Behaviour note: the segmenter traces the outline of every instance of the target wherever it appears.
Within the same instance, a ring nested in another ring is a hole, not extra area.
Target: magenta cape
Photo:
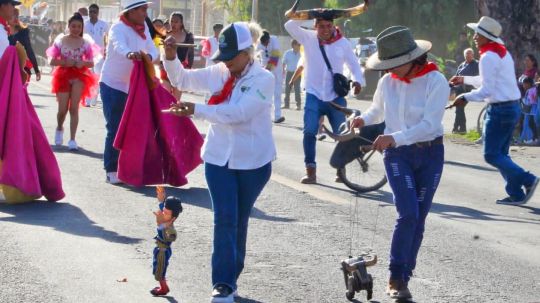
[[[169,108],[171,103],[175,103],[176,99],[159,84],[152,91],[148,88],[145,75],[143,62],[135,62],[130,81],[130,88],[126,105],[113,146],[120,151],[118,163],[118,176],[121,181],[134,186],[138,186],[158,184],[169,184],[173,186],[181,186],[187,183],[186,175],[196,168],[202,161],[200,157],[200,150],[203,143],[203,138],[189,118],[175,116],[161,111]]]
[[[56,201],[62,199],[65,195],[62,189],[62,184],[59,167],[34,108],[29,98],[27,90],[22,83],[16,49],[12,46],[7,48],[0,61],[0,158],[2,162],[2,168],[0,174],[0,184],[11,186],[19,190],[24,194],[37,197],[44,196],[50,201]]]

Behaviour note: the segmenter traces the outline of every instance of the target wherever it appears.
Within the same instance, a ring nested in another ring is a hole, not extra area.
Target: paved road
[[[66,198],[55,204],[43,202],[14,206],[0,204],[0,302],[207,302],[211,291],[209,259],[211,250],[212,220],[210,202],[201,166],[189,176],[190,184],[182,188],[169,188],[168,193],[177,195],[185,202],[185,210],[177,225],[181,239],[174,243],[168,278],[172,290],[169,297],[153,298],[147,292],[156,285],[151,274],[151,254],[155,224],[151,211],[157,209],[153,189],[105,185],[101,159],[105,132],[101,108],[81,108],[81,123],[77,140],[82,148],[78,153],[67,152],[67,148],[53,148],[61,167]],[[285,110],[286,122],[275,127],[275,137],[278,147],[278,158],[273,164],[273,176],[257,203],[251,219],[246,269],[239,282],[241,302],[346,302],[342,274],[338,269],[339,261],[347,256],[351,247],[353,255],[370,249],[379,255],[379,264],[369,270],[375,278],[374,302],[388,302],[383,292],[387,277],[388,249],[395,218],[395,213],[388,185],[378,191],[358,196],[333,181],[335,174],[327,162],[334,143],[327,141],[318,144],[319,184],[308,186],[297,183],[303,172],[301,141],[301,112]],[[540,193],[524,207],[498,206],[493,201],[504,196],[502,178],[482,161],[480,146],[446,140],[446,168],[429,219],[416,274],[410,285],[416,302],[539,302],[540,276]],[[48,90],[49,77],[45,76],[41,83],[31,85],[29,91],[47,134],[52,142],[55,124],[56,103]],[[539,148],[514,148],[513,155],[517,162],[540,175]],[[445,116],[445,127],[450,131],[454,113]],[[356,207],[358,219],[351,229],[351,209]],[[353,100],[350,105],[363,109],[369,102]],[[472,116],[480,110],[481,105],[471,104],[468,109]],[[206,128],[205,123],[196,122],[202,133]],[[365,303],[363,292],[356,297]],[[199,96],[187,95],[191,99],[200,100]],[[470,127],[476,123],[470,118]]]

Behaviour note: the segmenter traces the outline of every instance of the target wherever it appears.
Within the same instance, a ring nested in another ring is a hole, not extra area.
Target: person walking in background
[[[52,74],[52,92],[56,94],[58,103],[57,126],[55,133],[55,145],[59,146],[63,144],[63,138],[64,130],[63,125],[68,112],[70,116],[70,139],[68,143],[69,150],[78,150],[78,145],[75,139],[79,121],[79,103],[83,103],[85,99],[93,97],[96,92],[96,88],[98,84],[98,76],[93,73],[91,69],[94,65],[94,56],[99,55],[94,52],[96,48],[93,40],[83,37],[84,25],[82,17],[79,13],[75,13],[68,21],[68,26],[69,34],[65,35],[59,35],[54,43],[47,51],[47,55],[50,59],[49,65],[56,66]]]
[[[499,204],[517,205],[526,203],[534,193],[539,181],[537,177],[513,162],[509,154],[510,141],[521,112],[519,101],[521,96],[515,76],[514,62],[500,37],[502,26],[494,19],[484,16],[476,23],[470,23],[466,25],[475,31],[474,40],[480,52],[479,76],[455,76],[450,79],[450,85],[457,85],[466,84],[478,87],[470,92],[457,96],[451,106],[463,105],[467,101],[486,101],[488,105],[483,132],[484,146],[484,157],[485,161],[499,170],[506,183],[505,189],[509,197],[495,201]]]
[[[206,62],[206,67],[207,67],[212,65],[216,63],[211,59],[213,55],[218,51],[219,45],[218,39],[220,34],[223,29],[223,24],[219,23],[217,23],[213,25],[213,36],[208,37],[208,38],[203,41],[203,47],[201,53],[204,58],[205,58]]]
[[[274,114],[273,123],[281,123],[286,120],[282,115],[281,109],[282,87],[283,72],[282,67],[282,62],[280,45],[277,37],[272,35],[268,31],[264,31],[257,46],[257,52],[262,65],[273,74],[275,79],[274,86],[273,105],[274,103]]]
[[[456,72],[456,76],[479,76],[479,70],[478,61],[474,57],[474,52],[472,48],[465,49],[463,54],[465,59],[458,67]],[[466,103],[462,106],[456,106],[455,118],[454,125],[452,132],[453,133],[465,134],[467,131],[466,124],[466,120],[465,109]],[[455,95],[459,95],[470,91],[473,87],[469,85],[462,84],[452,88],[454,89]]]
[[[520,88],[523,97],[526,91],[523,87],[523,81],[527,78],[535,79],[537,75],[538,71],[538,63],[536,57],[532,54],[527,54],[523,60],[524,70],[522,74],[518,79],[519,88]]]
[[[193,116],[210,122],[201,155],[205,163],[205,175],[212,202],[214,217],[214,228],[212,262],[212,290],[211,303],[232,303],[238,292],[237,281],[244,268],[249,217],[255,202],[271,176],[272,162],[276,156],[276,150],[272,132],[271,111],[272,113],[273,75],[254,60],[254,43],[256,39],[251,32],[258,34],[254,28],[261,28],[242,22],[236,22],[227,27],[221,32],[219,50],[211,59],[221,62],[203,69],[193,70],[185,69],[175,55],[174,38],[170,36],[165,42],[166,59],[164,65],[173,85],[183,89],[205,91],[215,93],[207,104],[196,104],[189,102],[173,105],[171,113],[181,116]]]
[[[365,82],[361,68],[348,40],[342,36],[341,32],[334,24],[334,16],[326,14],[315,21],[315,31],[302,28],[304,21],[300,20],[290,20],[285,23],[285,27],[289,34],[304,47],[304,69],[306,96],[304,111],[303,145],[305,158],[306,175],[301,179],[301,183],[310,184],[316,183],[316,137],[319,127],[320,116],[327,116],[332,127],[333,132],[337,133],[340,125],[345,121],[345,115],[330,105],[330,101],[346,107],[346,99],[337,95],[333,88],[333,73],[337,73],[342,73],[344,64],[346,64],[351,72],[355,95],[359,94],[362,86]],[[333,72],[328,69],[322,54],[322,49],[327,53],[329,62],[332,66]]]
[[[380,79],[370,107],[352,122],[352,126],[360,128],[385,121],[385,131],[373,143],[373,148],[384,153],[384,165],[398,215],[391,242],[389,271],[390,275],[386,291],[391,298],[400,300],[412,298],[408,283],[417,264],[417,257],[423,238],[426,219],[432,205],[433,199],[441,179],[444,163],[443,126],[442,122],[450,91],[447,81],[435,64],[427,61],[427,55],[432,46],[431,42],[423,40],[415,40],[409,29],[402,26],[393,26],[382,31],[376,38],[378,52],[369,57],[365,65],[370,69],[389,72]]]
[[[534,83],[534,78],[527,77],[522,81],[522,85],[525,93],[521,100],[521,105],[522,113],[520,121],[521,123],[520,142],[526,144],[530,145],[534,145],[538,143],[538,135],[536,127],[535,118],[537,111],[537,88]]]
[[[11,27],[11,34],[9,38],[10,45],[15,45],[17,41],[23,45],[29,60],[24,68],[25,71],[31,76],[31,70],[33,67],[36,77],[36,81],[41,81],[41,74],[35,54],[30,41],[30,32],[26,25],[22,23],[19,19],[19,9],[15,7],[14,12],[14,16],[9,23]]]
[[[113,144],[125,107],[129,90],[130,76],[133,66],[132,60],[141,60],[141,52],[145,52],[154,60],[159,59],[159,53],[153,42],[148,28],[144,22],[147,16],[148,2],[144,0],[123,0],[120,19],[111,26],[108,34],[106,56],[103,66],[100,81],[100,91],[106,123],[106,133],[104,154],[103,158],[107,182],[113,184],[121,183],[117,176],[118,160],[119,151],[113,148]]]
[[[294,90],[296,105],[296,109],[299,110],[301,109],[301,76],[296,78],[294,81],[291,81],[294,74],[298,66],[298,63],[301,57],[300,49],[301,45],[297,41],[293,39],[291,43],[292,48],[286,51],[283,57],[283,68],[286,73],[285,85],[286,85],[284,104],[283,108],[289,109],[290,105],[290,96],[291,88],[295,87]]]
[[[84,30],[86,34],[90,35],[96,44],[100,47],[101,55],[98,60],[95,64],[93,70],[95,74],[100,75],[104,60],[105,60],[105,38],[107,34],[108,30],[108,24],[104,21],[99,19],[99,7],[96,3],[89,5],[89,20],[85,21],[84,26]],[[94,97],[88,98],[84,101],[86,106],[95,106],[97,102],[97,98],[99,93],[99,87],[98,92]]]
[[[194,38],[193,34],[186,29],[184,23],[183,15],[179,12],[173,12],[170,16],[170,22],[171,30],[167,32],[167,37],[171,36],[180,43],[190,44],[194,44]],[[177,56],[180,61],[184,67],[189,69],[192,67],[194,59],[194,52],[193,48],[189,47],[177,47]],[[171,89],[172,93],[179,101],[182,95],[182,91],[172,85]],[[168,78],[163,81],[169,82]],[[170,83],[166,83],[166,87],[167,85]]]

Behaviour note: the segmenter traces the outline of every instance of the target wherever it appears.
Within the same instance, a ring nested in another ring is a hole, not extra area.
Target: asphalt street
[[[154,245],[155,221],[152,211],[158,209],[153,187],[137,188],[106,184],[102,161],[105,130],[102,110],[99,104],[92,108],[81,108],[77,141],[81,149],[77,152],[69,152],[66,147],[52,147],[61,167],[65,198],[58,203],[38,202],[20,205],[0,205],[0,302],[181,302],[190,303],[209,302],[211,288],[209,263],[212,247],[212,216],[210,200],[201,166],[188,176],[189,184],[180,188],[167,188],[167,193],[181,198],[185,209],[176,224],[180,239],[174,243],[167,277],[172,291],[165,297],[152,297],[148,291],[157,285],[151,273],[152,251]],[[304,173],[302,143],[302,111],[284,110],[285,122],[273,127],[279,157],[273,163],[273,175],[257,202],[250,223],[246,268],[239,281],[240,303],[319,302],[346,302],[343,276],[339,268],[340,261],[349,255],[369,251],[378,255],[379,263],[368,270],[375,280],[373,302],[390,302],[384,293],[387,279],[388,251],[396,214],[388,184],[376,192],[356,195],[341,184],[334,182],[335,172],[328,163],[335,142],[327,140],[317,144],[318,185],[303,185],[298,182]],[[415,275],[409,285],[416,302],[540,302],[540,191],[524,206],[504,206],[495,204],[495,200],[505,196],[503,178],[484,162],[480,145],[453,138],[445,138],[445,170],[428,221]],[[49,140],[53,142],[57,108],[54,96],[50,92],[50,77],[44,74],[42,82],[30,84],[29,92]],[[515,161],[540,176],[540,147],[513,147],[512,154]],[[473,128],[482,104],[468,104],[467,110],[469,128]],[[452,129],[454,111],[448,111],[444,121],[447,134]],[[370,102],[351,99],[348,106],[365,109]],[[186,94],[186,99],[201,102],[202,96]],[[195,121],[202,134],[207,128],[204,122]],[[355,296],[361,302],[366,302],[365,291]]]

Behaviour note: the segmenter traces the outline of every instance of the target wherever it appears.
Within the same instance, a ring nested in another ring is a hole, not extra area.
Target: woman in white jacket
[[[213,94],[207,104],[198,104],[183,102],[170,108],[172,113],[181,116],[191,116],[207,120],[210,124],[202,151],[202,157],[205,162],[205,174],[212,201],[214,216],[214,235],[212,261],[212,279],[213,289],[211,302],[232,302],[237,288],[237,280],[244,267],[248,221],[252,207],[271,175],[271,162],[276,156],[275,146],[272,134],[272,98],[274,91],[274,76],[254,60],[253,38],[248,23],[234,23],[223,30],[219,38],[219,49],[212,59],[221,63],[202,69],[188,70],[184,69],[176,57],[174,38],[168,38],[166,42],[164,66],[173,85],[183,90],[209,92]]]

